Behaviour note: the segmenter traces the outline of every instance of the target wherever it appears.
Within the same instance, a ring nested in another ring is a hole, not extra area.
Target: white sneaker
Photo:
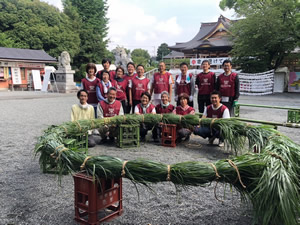
[[[218,147],[219,146],[220,147],[224,147],[225,145],[223,141],[219,141]]]

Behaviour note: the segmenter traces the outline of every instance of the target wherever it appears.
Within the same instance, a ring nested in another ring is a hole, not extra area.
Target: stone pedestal
[[[58,70],[56,70],[56,80],[58,89],[60,93],[69,93],[76,92],[78,91],[78,87],[76,87],[76,83],[74,81],[74,75],[75,71],[70,68],[58,68]]]

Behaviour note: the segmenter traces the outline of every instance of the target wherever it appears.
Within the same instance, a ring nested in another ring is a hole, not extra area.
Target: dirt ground
[[[44,94],[37,92],[0,92],[0,152],[1,156],[0,171],[0,224],[43,224],[56,225],[77,224],[74,220],[74,187],[72,175],[64,176],[60,187],[55,175],[41,173],[39,166],[38,159],[33,157],[33,151],[36,140],[49,125],[58,124],[70,120],[70,106],[78,101],[74,94],[60,94],[50,93]],[[106,224],[199,224],[246,225],[251,224],[253,217],[251,203],[242,203],[239,194],[231,190],[229,186],[225,186],[218,184],[216,194],[223,202],[216,200],[214,192],[215,182],[204,187],[191,187],[176,194],[175,186],[170,183],[166,182],[153,185],[154,193],[142,187],[138,187],[138,192],[130,181],[123,179],[123,198],[124,214]],[[93,155],[109,155],[118,157],[124,160],[130,160],[138,158],[143,158],[162,162],[168,164],[192,160],[210,162],[229,157],[231,153],[216,146],[208,146],[207,141],[199,137],[193,136],[188,144],[181,144],[175,148],[164,147],[150,141],[138,148],[128,149],[121,149],[111,145],[99,145],[88,152]],[[290,94],[285,93],[265,96],[241,96],[240,102],[266,105],[289,106],[300,107],[300,94]],[[281,122],[286,121],[287,115],[286,110],[252,108],[248,107],[241,107],[241,117]],[[300,129],[295,129],[279,127],[279,130],[300,144]]]

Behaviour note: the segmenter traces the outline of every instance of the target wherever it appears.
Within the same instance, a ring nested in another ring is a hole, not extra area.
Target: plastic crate
[[[102,222],[111,220],[116,217],[121,215],[123,213],[122,200],[122,178],[114,179],[106,179],[102,178],[98,181],[93,179],[93,177],[86,175],[82,173],[78,173],[73,175],[75,188],[74,187],[75,201],[75,220],[81,224],[92,225],[100,224]]]
[[[117,146],[121,148],[139,147],[140,145],[140,125],[135,125],[121,124],[118,128],[117,142]]]
[[[88,132],[83,133],[85,134],[79,134],[70,136],[64,140],[64,143],[66,147],[73,150],[74,151],[82,151],[86,153],[87,153],[88,149]]]
[[[176,125],[174,124],[163,124],[162,127],[162,146],[171,147],[176,147]]]
[[[288,110],[288,121],[286,122],[293,123],[300,123],[300,110]]]

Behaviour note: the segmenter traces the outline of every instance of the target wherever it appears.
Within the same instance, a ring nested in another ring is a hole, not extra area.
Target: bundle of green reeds
[[[65,123],[59,126],[52,126],[40,137],[36,147],[36,153],[40,153],[40,164],[43,169],[50,163],[56,167],[58,173],[84,171],[88,174],[97,177],[113,178],[122,176],[131,180],[135,183],[143,184],[147,186],[151,183],[166,181],[172,182],[176,185],[204,185],[215,180],[233,185],[243,196],[247,196],[252,202],[255,214],[254,221],[263,224],[299,224],[300,208],[300,146],[270,127],[264,126],[253,126],[231,119],[201,119],[197,116],[178,116],[170,114],[162,115],[147,114],[140,116],[135,115],[121,116],[99,120],[86,120]],[[259,154],[246,154],[235,157],[229,160],[220,160],[213,164],[198,162],[185,162],[169,165],[142,159],[125,162],[117,158],[106,156],[97,156],[91,157],[85,154],[67,149],[63,144],[63,139],[69,135],[85,132],[90,129],[97,128],[106,124],[134,124],[145,123],[149,125],[154,125],[160,122],[174,124],[178,124],[184,127],[191,128],[198,125],[220,130],[227,143],[236,151],[243,148],[248,140],[248,146],[251,150],[255,147]]]

